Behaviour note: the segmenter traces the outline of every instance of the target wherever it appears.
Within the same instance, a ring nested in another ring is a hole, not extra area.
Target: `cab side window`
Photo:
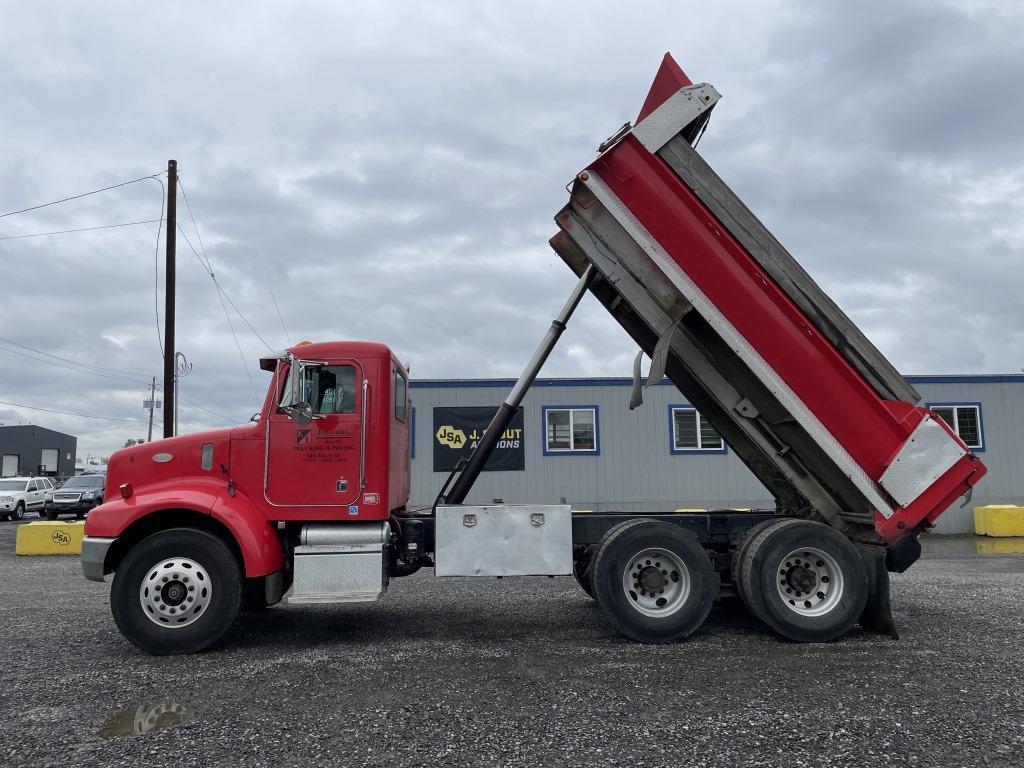
[[[310,370],[310,377],[304,384],[310,396],[309,401],[315,414],[354,414],[356,402],[356,379],[354,366],[324,366]]]
[[[405,378],[401,373],[396,371],[394,379],[394,389],[395,419],[401,422],[405,422],[407,418],[408,403],[407,382]]]

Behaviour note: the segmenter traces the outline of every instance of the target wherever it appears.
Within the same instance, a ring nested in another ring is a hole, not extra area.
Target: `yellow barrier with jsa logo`
[[[67,522],[55,521],[39,521],[18,526],[16,541],[16,555],[80,555],[84,533],[84,521]]]

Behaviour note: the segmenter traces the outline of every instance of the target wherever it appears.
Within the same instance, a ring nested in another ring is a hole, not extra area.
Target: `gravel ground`
[[[323,766],[327,765],[602,766],[1021,766],[1024,762],[1024,555],[978,555],[973,538],[929,543],[925,558],[892,584],[900,641],[858,631],[839,642],[815,646],[784,643],[755,624],[733,600],[715,608],[704,628],[687,642],[670,646],[639,646],[616,636],[571,579],[436,580],[427,572],[393,582],[384,600],[374,605],[276,608],[243,617],[222,647],[193,657],[156,658],[142,654],[120,637],[109,615],[108,586],[83,580],[75,557],[17,558],[13,553],[16,524],[0,522],[0,645],[7,653],[0,679],[0,766]],[[104,736],[132,722],[139,705],[174,704],[188,711],[184,724],[139,735]]]

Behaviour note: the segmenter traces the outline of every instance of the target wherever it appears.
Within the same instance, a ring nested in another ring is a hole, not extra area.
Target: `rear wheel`
[[[732,580],[738,594],[743,602],[752,613],[750,598],[745,594],[741,577],[743,561],[750,544],[764,530],[777,524],[783,520],[779,519],[770,519],[753,526],[744,533],[733,553],[731,565]]]
[[[243,577],[237,558],[220,539],[208,533],[193,529],[179,528],[159,532],[136,544],[128,553],[117,569],[111,590],[111,606],[114,620],[124,636],[140,648],[156,655],[198,652],[218,641],[229,629],[240,611],[243,597]]]
[[[620,632],[641,643],[664,643],[679,640],[690,635],[702,624],[710,610],[718,590],[718,578],[706,553],[692,534],[668,523],[646,519],[624,522],[609,531],[599,545],[592,564],[592,583],[595,596],[601,608]]]
[[[866,569],[860,553],[846,537],[824,524],[807,520],[789,519],[776,522],[762,530],[751,539],[741,558],[739,582],[741,594],[754,615],[780,635],[797,642],[826,642],[840,637],[853,627],[864,609],[868,590]]]

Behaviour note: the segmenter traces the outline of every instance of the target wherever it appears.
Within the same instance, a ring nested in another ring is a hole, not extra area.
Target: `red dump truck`
[[[260,361],[271,380],[259,418],[249,425],[167,439],[119,451],[110,458],[106,497],[88,517],[82,555],[84,575],[99,582],[112,573],[111,607],[116,624],[133,644],[156,654],[198,651],[222,638],[244,606],[258,609],[278,602],[329,603],[379,600],[393,579],[429,566],[438,578],[573,574],[618,631],[639,642],[668,642],[687,637],[701,625],[717,597],[736,594],[765,626],[795,641],[828,641],[860,624],[897,636],[890,610],[888,572],[906,570],[920,555],[918,538],[955,499],[969,494],[986,469],[942,419],[919,405],[920,397],[714,172],[694,149],[720,96],[710,84],[693,84],[667,54],[635,124],[627,124],[601,145],[593,162],[575,176],[550,245],[579,279],[570,297],[468,460],[455,467],[431,508],[409,509],[409,373],[388,346],[361,342],[306,343]],[[589,293],[600,302],[639,346],[631,408],[642,403],[641,358],[651,358],[648,382],[667,376],[716,428],[776,499],[776,509],[759,512],[578,513],[565,504],[469,505],[464,501],[578,303]]]

